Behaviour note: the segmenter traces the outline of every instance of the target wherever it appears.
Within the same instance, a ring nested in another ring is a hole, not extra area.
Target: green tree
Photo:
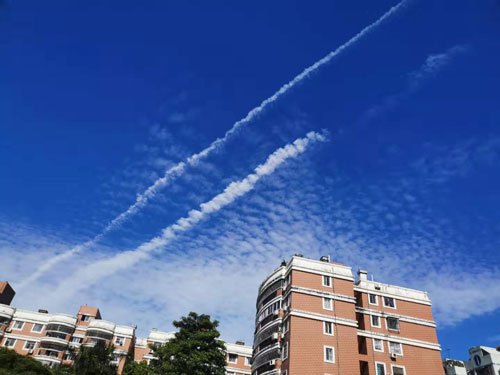
[[[0,347],[0,375],[51,375],[51,370],[40,362],[30,357],[24,356],[17,353],[13,350],[8,349],[4,347]]]
[[[99,341],[93,346],[81,346],[79,351],[75,357],[73,370],[75,375],[116,375],[116,366],[112,364],[114,347],[114,345],[108,346],[103,342]]]
[[[133,361],[129,361],[125,366],[123,371],[123,375],[155,375],[152,369],[147,363],[148,362],[143,361],[139,363]]]
[[[225,347],[223,341],[218,339],[220,335],[217,329],[218,325],[218,320],[211,321],[210,316],[205,314],[199,315],[191,311],[187,317],[182,317],[180,321],[174,321],[173,324],[179,330],[174,337],[163,346],[154,349],[154,355],[157,359],[151,361],[151,367],[154,373],[160,375],[225,375]]]

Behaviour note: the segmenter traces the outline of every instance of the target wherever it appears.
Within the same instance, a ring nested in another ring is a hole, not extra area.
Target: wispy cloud
[[[186,159],[167,169],[163,177],[159,178],[142,193],[137,195],[136,201],[106,225],[104,229],[92,239],[74,247],[70,250],[49,259],[45,262],[33,273],[19,285],[21,289],[35,281],[55,265],[96,244],[109,232],[119,227],[125,221],[141,209],[175,178],[184,173],[187,167],[195,165],[226,143],[229,138],[245,125],[251,122],[258,116],[270,105],[275,102],[298,84],[309,77],[317,70],[331,61],[343,52],[357,43],[365,36],[373,31],[405,5],[410,0],[403,0],[391,8],[374,22],[364,28],[349,40],[304,70],[290,81],[279,88],[274,94],[262,101],[260,105],[250,110],[245,117],[235,122],[222,138],[218,138],[207,147],[198,153],[193,154]]]

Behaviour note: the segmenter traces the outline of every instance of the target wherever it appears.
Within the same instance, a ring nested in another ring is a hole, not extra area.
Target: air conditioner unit
[[[10,333],[12,332],[12,329],[10,328],[6,328],[5,332]]]
[[[285,312],[288,310],[288,306],[284,306],[283,309]]]
[[[271,360],[269,363],[269,365],[274,366],[272,365],[276,365],[276,360]]]
[[[390,353],[391,359],[396,359],[397,358],[397,354],[394,352],[392,352]]]
[[[276,310],[272,313],[275,315],[279,315],[279,310]]]
[[[35,350],[31,349],[28,351],[28,355],[29,353],[30,355],[34,353],[34,351]]]
[[[273,333],[272,338],[274,339],[278,339],[278,333]]]
[[[284,339],[286,334],[285,333],[281,333],[281,338]]]

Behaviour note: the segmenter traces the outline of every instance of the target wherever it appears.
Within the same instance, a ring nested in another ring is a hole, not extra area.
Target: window
[[[388,342],[389,350],[390,353],[402,356],[402,354],[403,356],[401,343],[392,342]]]
[[[32,341],[26,341],[24,345],[24,350],[33,350],[35,348],[36,342]]]
[[[123,346],[125,342],[125,338],[123,337],[117,336],[115,339],[115,344],[119,346]]]
[[[30,331],[35,332],[41,332],[43,329],[43,325],[41,324],[33,324],[32,330]]]
[[[391,330],[399,331],[399,318],[389,317],[386,319],[388,329]]]
[[[283,345],[282,358],[283,361],[287,359],[288,357],[288,343],[286,340]]]
[[[14,347],[16,342],[16,339],[8,338],[7,338],[4,343],[4,346],[7,347]]]
[[[236,354],[233,354],[229,353],[228,356],[228,362],[231,363],[237,363],[238,357]]]
[[[388,297],[383,297],[384,305],[385,307],[396,308],[395,306],[395,302],[394,298]]]
[[[331,322],[324,322],[324,334],[327,335],[332,335],[334,334],[333,327],[333,323]]]
[[[328,287],[332,286],[331,285],[331,278],[328,276],[323,276],[323,286]]]
[[[378,305],[378,297],[376,295],[370,294],[369,295],[369,304],[376,305]]]
[[[329,346],[324,346],[324,361],[327,362],[331,363],[335,363],[334,354],[334,348]]]
[[[384,351],[383,342],[381,339],[373,339],[373,346],[375,351],[382,352]]]
[[[284,323],[284,331],[283,331],[284,333],[288,332],[289,328],[289,327],[290,322],[288,318]]]
[[[376,327],[380,328],[381,327],[380,320],[379,316],[373,315],[371,315],[371,325],[372,327]]]
[[[23,326],[24,326],[24,322],[20,321],[14,321],[14,323],[12,327],[12,329],[18,330],[22,330]]]
[[[398,366],[392,365],[392,374],[395,375],[405,375],[405,368],[401,366]]]
[[[83,339],[79,337],[73,337],[71,340],[72,343],[81,343]]]
[[[90,318],[92,318],[88,315],[82,315],[81,320],[82,321],[86,322],[90,321]]]
[[[323,309],[330,310],[332,310],[332,299],[330,298],[323,298]]]
[[[251,366],[251,364],[250,357],[245,357],[245,365],[247,366]]]
[[[385,364],[386,363],[376,362],[376,375],[386,375],[386,368]]]

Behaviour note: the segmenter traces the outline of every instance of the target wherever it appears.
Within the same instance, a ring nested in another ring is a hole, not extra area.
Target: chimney
[[[38,309],[38,312],[41,313],[48,314],[48,310],[42,309]]]
[[[236,345],[240,345],[244,346],[245,344],[245,342],[241,341],[236,341],[235,345],[236,343]]]
[[[364,270],[359,269],[357,273],[359,277],[359,279],[364,281],[367,280],[367,274],[368,272]]]

